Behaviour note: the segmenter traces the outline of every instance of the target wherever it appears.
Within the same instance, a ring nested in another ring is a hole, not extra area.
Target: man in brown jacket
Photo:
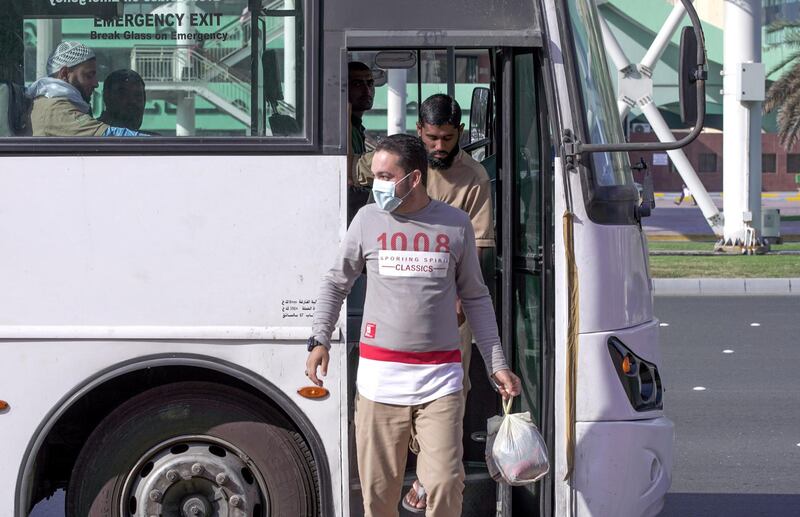
[[[33,83],[27,90],[27,95],[33,99],[31,122],[33,136],[140,136],[138,132],[111,126],[95,119],[91,114],[91,103],[92,94],[98,85],[95,52],[79,42],[65,41],[58,45],[49,58],[47,64],[48,76]]]
[[[428,153],[428,171],[426,187],[429,196],[466,212],[474,230],[476,247],[482,263],[487,263],[486,257],[493,255],[495,247],[493,213],[490,178],[483,166],[460,148],[459,144],[464,128],[461,122],[461,108],[455,99],[445,94],[435,94],[424,101],[420,107],[417,131]],[[470,387],[469,374],[473,337],[470,327],[465,318],[460,301],[456,304],[461,345],[461,360],[464,371],[463,384],[463,396],[465,400]],[[425,491],[416,480],[404,500],[404,508],[416,513],[423,513],[426,506]],[[417,444],[411,443],[411,449],[416,452]]]

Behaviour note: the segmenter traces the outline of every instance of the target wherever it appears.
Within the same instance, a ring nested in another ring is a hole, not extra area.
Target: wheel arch
[[[133,385],[137,379],[147,379],[135,387],[117,391],[105,399],[100,409],[92,414],[93,422],[82,427],[80,432],[83,442],[95,425],[120,403],[151,388],[175,381],[163,380],[166,374],[178,374],[181,380],[189,379],[216,382],[247,391],[256,395],[266,404],[270,404],[282,411],[306,441],[316,463],[318,477],[317,481],[322,515],[333,514],[333,495],[329,464],[321,438],[309,420],[296,404],[279,388],[259,375],[234,363],[201,354],[178,354],[170,353],[149,355],[116,364],[89,377],[65,395],[53,406],[39,425],[27,446],[19,470],[15,492],[14,517],[27,517],[34,502],[34,492],[38,487],[33,483],[48,471],[47,466],[37,465],[37,460],[49,445],[48,441],[71,411],[90,400],[92,396],[107,392],[103,389],[115,384]],[[74,464],[78,451],[74,451],[70,466]]]

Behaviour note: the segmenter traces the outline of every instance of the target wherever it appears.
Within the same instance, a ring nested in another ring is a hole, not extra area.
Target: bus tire
[[[144,504],[148,515],[180,516],[182,512],[201,515],[265,515],[285,517],[317,517],[320,512],[316,466],[311,453],[302,437],[281,413],[249,393],[223,385],[199,382],[180,382],[150,389],[128,400],[108,415],[93,431],[78,456],[67,488],[66,517],[123,517],[140,513]],[[219,505],[229,505],[221,513]]]

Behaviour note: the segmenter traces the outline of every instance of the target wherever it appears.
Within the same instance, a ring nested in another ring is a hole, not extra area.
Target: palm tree
[[[783,75],[769,87],[764,104],[764,111],[768,113],[777,109],[777,120],[779,140],[781,145],[788,149],[800,140],[800,22],[789,22],[781,20],[773,23],[767,29],[767,35],[783,31],[784,37],[782,42],[769,45],[768,49],[779,48],[791,49],[790,54],[770,71],[770,75],[783,70]]]

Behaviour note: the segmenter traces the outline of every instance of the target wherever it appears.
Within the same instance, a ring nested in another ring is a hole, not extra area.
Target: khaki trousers
[[[471,383],[469,377],[469,372],[472,350],[472,340],[473,336],[468,323],[464,322],[459,328],[460,343],[462,368],[464,372],[463,381],[463,390],[462,394],[464,401],[464,406],[466,406],[467,396],[471,388]],[[419,446],[416,442],[416,438],[412,435],[409,445],[409,450],[415,454],[419,454]]]
[[[457,392],[424,404],[412,406],[403,406],[379,403],[357,395],[355,420],[358,467],[363,497],[365,517],[397,517],[405,470],[409,442],[413,439],[418,445],[417,476],[427,492],[427,517],[461,517],[464,484],[463,449],[462,443],[463,425],[463,392]]]

